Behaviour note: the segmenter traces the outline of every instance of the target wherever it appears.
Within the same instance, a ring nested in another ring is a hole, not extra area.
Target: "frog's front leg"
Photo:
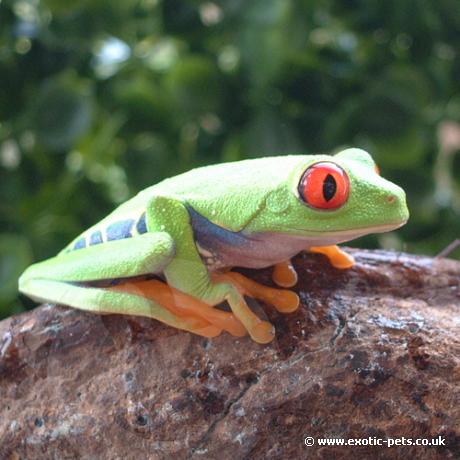
[[[261,300],[266,303],[275,307],[280,313],[290,313],[296,310],[299,306],[299,298],[297,294],[290,290],[272,288],[261,284],[237,272],[228,272],[224,274],[214,275],[213,279],[217,281],[230,282],[234,285],[242,295],[247,295],[256,299]]]
[[[171,235],[175,242],[175,255],[163,272],[169,285],[181,291],[197,298],[209,305],[215,306],[223,301],[227,301],[234,315],[244,326],[252,338],[259,343],[269,343],[274,337],[274,327],[268,322],[260,319],[248,306],[237,284],[232,278],[213,280],[206,266],[199,255],[195,243],[193,229],[190,222],[190,215],[184,204],[174,199],[166,197],[156,197],[151,201],[147,215],[149,229],[166,232]]]

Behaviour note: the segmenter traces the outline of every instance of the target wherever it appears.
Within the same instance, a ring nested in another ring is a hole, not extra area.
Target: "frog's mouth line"
[[[337,234],[341,234],[343,235],[359,233],[363,232],[368,233],[382,233],[394,230],[404,225],[407,221],[402,222],[398,222],[393,224],[386,224],[378,226],[373,226],[353,229],[351,230],[335,231],[329,233],[332,235]]]
[[[376,226],[363,227],[359,228],[344,230],[325,231],[319,230],[311,230],[305,231],[305,229],[295,228],[286,229],[284,230],[298,232],[300,233],[291,236],[297,236],[300,238],[304,238],[309,236],[320,237],[329,237],[334,238],[339,237],[341,238],[352,239],[372,233],[382,233],[394,230],[406,224],[407,220],[399,221],[395,223]]]

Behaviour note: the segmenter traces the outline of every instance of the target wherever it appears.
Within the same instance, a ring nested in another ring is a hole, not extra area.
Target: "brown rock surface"
[[[169,328],[153,320],[128,316],[100,316],[62,307],[45,306],[0,322],[0,459],[187,459],[280,459],[309,458],[334,459],[407,458],[437,459],[460,458],[460,263],[443,259],[432,259],[388,252],[353,251],[358,264],[349,271],[334,270],[321,255],[301,254],[294,260],[301,280],[296,288],[303,302],[298,312],[284,316],[264,307],[278,331],[274,343],[259,346],[248,338],[238,339],[225,335],[209,340]],[[318,437],[361,438],[401,438],[444,437],[445,447],[385,447],[318,446]],[[269,285],[270,270],[250,272],[252,277]],[[308,448],[304,443],[305,436],[316,437],[316,445]]]

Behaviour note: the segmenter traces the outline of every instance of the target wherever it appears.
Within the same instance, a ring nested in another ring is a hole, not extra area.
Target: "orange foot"
[[[228,272],[224,274],[214,275],[213,280],[218,281],[229,282],[234,285],[241,294],[260,300],[275,307],[279,312],[288,313],[295,311],[299,305],[299,297],[295,292],[288,290],[271,288],[258,283],[237,272]]]
[[[331,246],[311,247],[307,250],[310,252],[324,254],[329,260],[333,267],[340,269],[347,269],[353,267],[355,261],[353,257],[342,250],[336,245]]]

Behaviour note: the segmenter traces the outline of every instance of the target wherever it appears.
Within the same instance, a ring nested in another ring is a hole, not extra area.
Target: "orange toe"
[[[298,296],[295,292],[288,290],[272,288],[263,285],[252,280],[237,272],[229,272],[219,277],[229,280],[239,289],[242,294],[247,295],[256,299],[261,300],[268,304],[274,306],[279,312],[287,313],[295,311],[298,307],[300,302]]]
[[[261,320],[258,324],[253,327],[250,331],[251,338],[258,343],[263,344],[271,342],[275,336],[275,330],[274,326],[270,323],[266,321]]]
[[[279,286],[284,287],[293,287],[297,283],[298,279],[297,273],[294,268],[290,261],[285,261],[275,265],[272,276],[273,281]]]
[[[331,246],[309,247],[309,252],[324,254],[328,258],[332,266],[339,269],[348,269],[352,267],[356,263],[353,257],[342,250],[336,245]]]
[[[189,331],[193,333],[204,337],[211,338],[219,336],[222,332],[222,329],[212,325],[211,325],[201,328],[197,328]]]

